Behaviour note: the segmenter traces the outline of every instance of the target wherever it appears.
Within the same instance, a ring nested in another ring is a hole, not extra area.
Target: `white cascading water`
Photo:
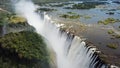
[[[51,46],[51,47],[54,51],[56,54],[56,60],[57,68],[96,68],[95,66],[99,63],[99,60],[97,60],[97,56],[94,55],[94,53],[95,51],[92,50],[96,50],[94,48],[86,47],[86,43],[79,38],[80,37],[74,36],[66,32],[59,30],[61,29],[54,24],[52,23],[54,23],[46,13],[44,13],[44,18],[42,19],[39,14],[35,12],[36,10],[36,5],[34,4],[29,0],[21,0],[19,1],[15,4],[15,9],[17,13],[23,16],[27,19],[28,23],[36,28],[37,33],[41,34],[41,35],[47,39],[48,42],[49,40],[49,45],[47,46]],[[101,64],[99,64],[97,68],[101,68],[105,68],[105,65]]]

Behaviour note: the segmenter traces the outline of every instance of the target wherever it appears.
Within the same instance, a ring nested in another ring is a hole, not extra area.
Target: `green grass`
[[[105,24],[103,25],[113,24],[117,22],[120,22],[120,20],[118,19],[111,18],[107,18],[107,19],[99,21],[98,20],[98,24]]]
[[[26,19],[21,16],[19,16],[15,14],[9,14],[5,12],[0,11],[0,25],[4,25],[4,23],[25,23],[26,21]]]
[[[73,8],[80,9],[86,9],[95,8],[95,6],[86,4],[77,4],[73,5]]]
[[[69,14],[75,14],[77,13],[71,12],[66,12]]]
[[[44,3],[55,2],[64,2],[69,0],[33,0],[33,2],[38,3]]]
[[[115,33],[113,30],[108,30],[108,34],[112,35],[114,38],[119,39],[120,39],[120,35]]]
[[[85,3],[80,3],[72,5],[72,7],[65,7],[65,9],[89,9],[96,8],[97,5],[103,4],[105,3],[95,2],[83,2]]]
[[[20,16],[15,15],[11,15],[9,18],[9,23],[25,23],[26,21],[26,19]]]
[[[84,16],[85,19],[91,19],[91,16],[85,15],[87,16]]]
[[[115,35],[115,39],[116,38],[120,39],[120,35]]]
[[[59,17],[71,19],[76,19],[80,18],[80,15],[74,15],[64,14]]]
[[[108,30],[108,34],[113,34],[115,32],[112,30]]]
[[[45,8],[41,8],[37,9],[38,12],[38,10],[42,11],[57,11],[57,9]]]
[[[118,47],[118,45],[114,43],[111,43],[106,46],[112,49],[117,49]]]

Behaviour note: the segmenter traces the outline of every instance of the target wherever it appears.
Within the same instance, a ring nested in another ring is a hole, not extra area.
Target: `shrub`
[[[4,58],[5,59],[8,58],[9,61],[6,61],[7,65],[9,65],[9,68],[12,68],[13,66],[16,66],[15,68],[18,68],[18,67],[22,66],[23,68],[33,68],[33,66],[36,66],[38,62],[39,64],[37,67],[34,67],[34,68],[41,68],[41,67],[38,67],[38,66],[40,66],[40,65],[45,65],[46,64],[47,65],[48,64],[48,53],[46,48],[46,45],[41,36],[34,32],[31,32],[31,31],[23,31],[18,33],[10,33],[4,36],[5,36],[0,38],[0,54],[2,55],[0,57]],[[1,62],[1,64],[6,63],[2,59],[0,59]],[[19,66],[19,64],[23,64]],[[21,61],[18,61],[18,60],[21,60]],[[12,67],[10,67],[10,64]],[[15,63],[13,64],[13,62]],[[31,63],[30,65],[29,63]],[[22,65],[24,65],[23,67]],[[16,59],[16,58],[18,58]],[[3,54],[4,53],[4,54]],[[2,65],[1,65],[2,66]],[[25,67],[24,67],[25,66]],[[2,67],[3,68],[3,67]]]
[[[117,22],[120,22],[120,20],[118,19],[110,18],[108,18],[102,21],[98,21],[98,24],[105,24],[103,25],[113,24]]]
[[[74,19],[80,18],[80,15],[72,15],[64,14],[59,17],[65,18]]]
[[[0,12],[0,25],[4,25],[4,22],[5,24],[8,19],[8,16],[9,14],[5,12],[1,11]]]
[[[25,23],[26,21],[26,19],[20,16],[15,15],[11,15],[9,18],[9,23]]]
[[[117,49],[118,47],[118,45],[113,43],[109,44],[106,46],[113,49]]]
[[[83,17],[86,19],[90,19],[92,17],[87,15]]]
[[[77,13],[71,12],[66,12],[69,14],[75,14]]]
[[[108,34],[113,34],[115,32],[112,30],[108,30]]]
[[[88,9],[95,8],[97,5],[104,4],[106,3],[94,2],[82,2],[84,3],[80,3],[72,5],[72,7],[65,7],[65,9]]]
[[[95,8],[95,5],[90,3],[82,3],[78,4],[75,4],[71,7],[74,9],[86,9]]]
[[[115,35],[115,38],[120,38],[120,35]]]
[[[45,8],[39,8],[38,10],[37,8],[37,13],[40,9],[42,11],[57,11],[57,9]]]

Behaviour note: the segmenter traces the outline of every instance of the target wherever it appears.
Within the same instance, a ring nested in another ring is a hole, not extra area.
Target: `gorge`
[[[119,68],[120,64],[120,52],[119,54],[120,48],[120,5],[118,0],[64,0],[3,0],[1,1],[0,2],[0,68]]]
[[[46,39],[48,43],[49,42],[48,46],[50,46],[53,50],[55,52],[56,58],[55,60],[54,58],[55,62],[56,60],[57,68],[108,68],[108,65],[106,64],[102,61],[101,61],[97,55],[96,53],[95,55],[96,49],[97,48],[93,48],[90,46],[87,47],[86,43],[79,37],[73,35],[68,32],[63,31],[58,27],[54,24],[53,25],[54,20],[53,22],[50,17],[45,13],[44,12],[42,17],[43,17],[45,18],[41,18],[40,14],[39,14],[35,12],[36,8],[36,7],[37,6],[30,1],[26,1],[22,0],[20,1],[15,4],[16,12],[18,13],[27,19],[28,23],[36,28],[37,33],[41,34],[44,38],[45,36],[45,41]]]

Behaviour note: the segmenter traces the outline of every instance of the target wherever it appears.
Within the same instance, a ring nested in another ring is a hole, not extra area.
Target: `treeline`
[[[46,45],[43,40],[41,36],[34,32],[28,31],[21,31],[23,32],[11,33],[4,35],[6,36],[0,37],[0,68],[49,68],[49,60],[48,60],[49,58],[48,53],[46,47]]]
[[[34,0],[32,1],[36,3],[43,2],[59,2],[70,1],[68,0]]]

